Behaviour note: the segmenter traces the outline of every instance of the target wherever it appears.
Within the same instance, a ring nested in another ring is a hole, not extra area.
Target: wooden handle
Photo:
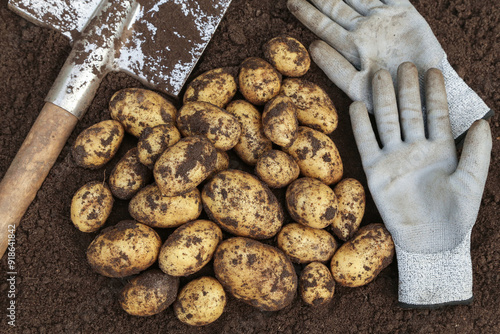
[[[0,183],[0,259],[8,246],[9,234],[13,235],[14,231],[55,162],[76,124],[78,119],[67,111],[51,103],[46,103],[43,108],[10,166]]]

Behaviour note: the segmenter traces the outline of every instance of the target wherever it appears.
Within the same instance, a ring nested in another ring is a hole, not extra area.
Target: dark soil
[[[457,306],[434,310],[401,310],[397,304],[398,267],[394,262],[380,274],[375,281],[362,288],[345,288],[337,286],[333,301],[326,306],[315,308],[309,307],[296,297],[291,305],[278,312],[262,312],[230,297],[224,314],[213,324],[200,328],[190,327],[179,322],[174,315],[171,307],[159,315],[145,318],[128,316],[119,306],[117,295],[128,279],[112,279],[101,276],[92,271],[85,258],[85,250],[96,234],[85,234],[75,229],[70,220],[70,201],[75,191],[86,182],[106,179],[118,158],[137,142],[128,135],[117,155],[106,167],[98,170],[86,170],[75,166],[69,148],[83,129],[102,120],[109,119],[108,102],[113,93],[124,87],[142,87],[140,83],[123,74],[109,74],[103,81],[92,104],[72,135],[38,194],[26,213],[16,234],[16,328],[7,325],[8,292],[6,255],[1,261],[0,304],[0,332],[5,333],[197,333],[494,333],[500,333],[500,274],[500,235],[498,223],[500,219],[500,130],[498,113],[490,122],[493,132],[493,148],[492,163],[478,219],[472,234],[472,260],[474,271],[474,303],[469,306]],[[43,100],[71,49],[67,40],[56,32],[32,25],[7,9],[7,0],[0,1],[0,178],[4,174],[43,105]],[[493,110],[500,111],[500,8],[497,0],[413,0],[414,4],[430,24],[448,55],[450,63]],[[316,38],[286,10],[285,0],[234,0],[190,79],[212,68],[237,66],[248,56],[263,56],[262,45],[271,38],[285,33],[297,38],[307,46]],[[322,86],[334,101],[340,116],[339,126],[332,136],[338,147],[345,166],[345,176],[357,178],[367,187],[351,130],[348,114],[349,99],[313,64],[305,78]],[[107,226],[112,225],[123,219],[130,219],[125,201],[117,200]],[[382,221],[369,195],[363,225]],[[199,275],[212,273],[209,265]],[[162,231],[160,235],[164,238],[172,231]]]

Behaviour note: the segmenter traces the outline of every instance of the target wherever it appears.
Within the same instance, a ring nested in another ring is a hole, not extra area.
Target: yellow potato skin
[[[132,198],[136,193],[148,183],[151,178],[151,171],[144,165],[140,163],[138,156],[138,152],[137,148],[132,148],[121,158],[110,173],[109,184],[111,191],[115,197],[125,200]]]
[[[279,150],[269,150],[262,155],[261,155],[257,162],[255,169],[257,176],[269,186],[272,188],[281,188],[286,186],[296,179],[297,179],[300,173],[300,169],[295,161],[291,156],[284,152]]]
[[[254,57],[247,58],[241,63],[239,75],[239,89],[247,101],[255,105],[263,105],[277,95],[280,91],[282,75],[262,58]]]
[[[105,182],[93,181],[86,184],[76,191],[72,199],[71,206],[71,219],[76,228],[83,232],[94,232],[104,225],[112,209],[114,201],[112,194]]]
[[[338,211],[331,226],[332,230],[337,237],[344,241],[350,239],[357,231],[361,223],[365,210],[365,192],[361,183],[353,178],[347,178],[338,183],[334,188],[334,192],[337,198],[338,206]]]
[[[327,266],[319,262],[312,262],[305,267],[302,271],[299,278],[299,290],[302,300],[307,304],[313,306],[320,306],[328,304],[333,299],[335,288],[335,282],[329,269]]]
[[[137,145],[139,162],[151,169],[153,168],[154,164],[161,154],[169,147],[175,144],[181,139],[181,135],[177,128],[172,124],[161,124],[152,128],[148,127],[142,132]]]
[[[289,97],[282,95],[278,95],[266,103],[262,116],[263,131],[268,138],[274,143],[282,147],[289,147],[297,137],[298,124],[295,105]]]
[[[265,43],[263,47],[264,57],[283,75],[291,77],[299,77],[304,75],[310,68],[311,60],[307,49],[296,39],[289,36],[278,36]]]
[[[201,101],[208,102],[220,108],[224,108],[229,103],[236,93],[238,87],[234,76],[230,68],[217,68],[208,71],[195,78],[187,87],[183,99],[184,104],[195,101]]]
[[[214,269],[216,277],[224,287],[228,291],[235,297],[263,311],[277,311],[289,305],[294,299],[297,289],[297,276],[290,260],[278,249],[249,238],[235,237],[223,241],[219,246],[214,256]]]
[[[351,287],[357,287],[365,285],[374,280],[378,274],[392,262],[395,251],[394,243],[390,234],[383,224],[378,223],[374,224],[370,224],[359,229],[353,238],[342,245],[332,258],[331,263],[331,272],[336,282],[344,286]]]

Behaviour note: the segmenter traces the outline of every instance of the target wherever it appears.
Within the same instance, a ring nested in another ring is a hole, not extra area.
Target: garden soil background
[[[394,262],[367,286],[353,289],[337,286],[333,301],[326,306],[315,308],[309,307],[296,297],[291,305],[278,312],[262,312],[229,296],[225,312],[215,323],[199,328],[186,326],[177,320],[171,307],[160,314],[145,318],[128,316],[119,306],[116,297],[129,278],[113,279],[100,276],[91,270],[85,258],[85,250],[96,234],[84,234],[72,225],[69,212],[72,194],[86,182],[106,179],[117,159],[136,143],[136,139],[128,135],[117,156],[104,168],[95,171],[85,170],[74,165],[69,148],[83,129],[102,120],[109,119],[108,102],[113,93],[122,88],[141,87],[140,83],[122,74],[113,73],[104,79],[90,108],[76,128],[36,197],[26,213],[16,233],[16,327],[7,325],[8,290],[6,256],[0,261],[0,332],[7,333],[214,333],[500,333],[500,327],[499,220],[500,197],[500,130],[498,113],[490,121],[493,134],[493,151],[490,170],[478,218],[472,233],[471,251],[474,274],[474,301],[472,305],[449,307],[436,310],[402,310],[397,306],[398,265]],[[43,100],[57,75],[70,50],[69,42],[56,32],[32,25],[8,10],[6,0],[0,0],[0,178],[3,176],[44,104]],[[451,65],[493,110],[500,111],[500,29],[498,0],[414,0],[413,4],[428,21],[447,54]],[[212,68],[224,66],[237,66],[248,56],[262,56],[262,45],[271,38],[283,34],[291,35],[307,46],[316,38],[289,13],[284,0],[234,0],[190,79]],[[338,147],[345,166],[345,176],[359,179],[366,188],[366,181],[350,127],[348,108],[351,101],[313,64],[305,78],[319,84],[329,94],[338,110],[340,122],[332,137]],[[117,200],[107,226],[129,218],[126,202]],[[369,194],[363,225],[382,221]],[[209,264],[198,276],[212,273]],[[172,231],[161,231],[163,239]],[[182,279],[182,285],[194,277]],[[232,167],[240,166],[234,161]]]

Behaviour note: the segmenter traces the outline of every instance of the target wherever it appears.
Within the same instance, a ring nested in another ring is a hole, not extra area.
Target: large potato
[[[196,220],[187,223],[176,229],[167,239],[161,249],[158,260],[160,269],[164,272],[172,276],[186,276],[197,272],[210,261],[219,243],[222,239],[222,231],[214,222],[207,220]]]
[[[291,261],[278,249],[249,238],[235,237],[223,241],[219,246],[214,256],[214,269],[216,277],[224,287],[228,291],[235,297],[263,311],[277,311],[289,305],[294,298],[297,288],[297,276]]]
[[[110,173],[109,182],[110,189],[114,196],[120,199],[126,200],[131,198],[151,180],[151,171],[139,161],[137,148],[132,148],[121,158]]]
[[[237,85],[231,69],[229,68],[217,68],[208,71],[195,78],[187,87],[184,95],[183,102],[184,104],[195,101],[202,101],[211,103],[216,106],[223,108],[231,101],[237,90]]]
[[[278,94],[280,90],[282,75],[263,59],[255,57],[249,57],[244,60],[241,65],[239,75],[239,88],[246,100],[255,105],[263,105]]]
[[[365,211],[365,194],[364,189],[360,182],[351,178],[347,178],[337,184],[334,189],[335,194],[337,198],[338,207],[338,211],[332,223],[331,228],[335,235],[342,240],[345,241],[349,239],[355,234],[359,227]]]
[[[157,93],[149,90],[138,88],[126,88],[116,92],[112,97],[109,103],[109,107],[111,114],[111,118],[120,122],[127,132],[137,137],[141,135],[143,130],[148,127],[153,127],[160,124],[174,123],[176,117],[177,111],[174,105],[169,101]]]
[[[151,228],[143,224],[132,221],[122,221],[114,226],[105,229],[92,241],[87,250],[87,259],[91,267],[98,273],[104,276],[111,277],[123,277],[137,274],[151,266],[156,260],[158,256],[162,242],[158,234]]]
[[[303,301],[312,306],[319,306],[328,304],[333,298],[335,287],[335,282],[329,269],[327,266],[319,262],[312,262],[303,269],[299,278],[299,290]]]
[[[306,48],[296,39],[289,36],[279,36],[270,40],[264,44],[263,49],[265,58],[283,75],[291,77],[298,77],[304,75],[308,70],[310,68],[311,60]]]
[[[296,179],[297,179],[300,173],[299,167],[293,158],[285,152],[278,150],[269,150],[260,156],[255,167],[255,171],[259,178],[272,188],[281,188],[286,186]]]
[[[175,144],[181,139],[181,135],[177,128],[173,124],[169,123],[170,124],[161,124],[152,128],[148,127],[142,132],[137,145],[139,161],[143,164],[150,168],[152,168],[159,157],[167,148]]]
[[[202,135],[208,138],[216,148],[221,150],[226,151],[232,148],[238,143],[241,133],[241,126],[238,121],[233,115],[218,107],[207,102],[189,102],[182,107],[179,111],[177,119],[177,127],[184,136]]]
[[[223,229],[233,234],[258,239],[266,239],[272,237],[279,231],[283,222],[283,213],[277,199],[267,186],[251,174],[238,170],[229,169],[221,172],[215,175],[204,187],[202,193],[202,199],[205,210],[211,219],[219,223]]]
[[[72,148],[72,155],[75,162],[78,166],[91,169],[97,169],[103,166],[112,159],[118,150],[121,143],[124,137],[124,130],[121,124],[114,120],[106,120],[93,125],[90,127],[82,131],[77,138]]]
[[[376,223],[368,225],[361,228],[353,238],[342,245],[334,255],[331,261],[331,270],[335,281],[344,286],[353,287],[358,287],[367,284],[375,279],[378,274],[392,262],[395,251],[395,247],[391,236],[383,224]]]
[[[283,95],[278,95],[266,103],[262,116],[263,131],[268,138],[274,143],[280,146],[285,147],[290,146],[297,137],[298,123],[296,115],[296,108],[291,99]]]
[[[136,220],[151,227],[158,228],[171,228],[179,226],[192,220],[196,219],[200,216],[202,209],[202,205],[200,191],[196,188],[181,195],[168,197],[161,194],[160,190],[156,184],[152,184],[147,186],[137,193],[129,202],[129,214]]]
[[[105,182],[93,181],[82,186],[74,195],[71,204],[71,219],[74,225],[82,232],[94,232],[104,225],[112,209],[114,201],[112,194]]]

